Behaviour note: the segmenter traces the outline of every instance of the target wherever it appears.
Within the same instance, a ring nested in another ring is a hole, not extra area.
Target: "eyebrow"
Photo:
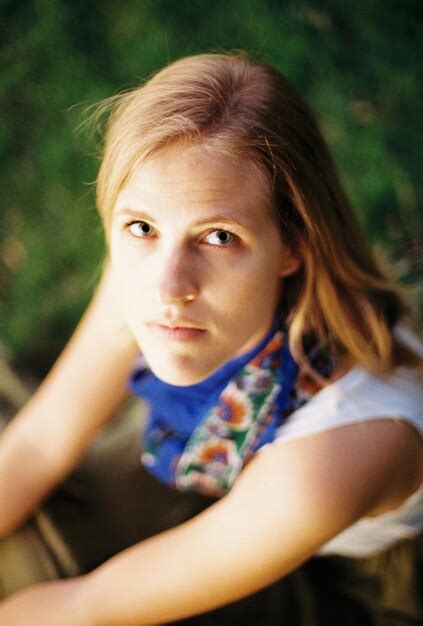
[[[215,222],[230,224],[235,223],[246,229],[252,229],[255,225],[252,218],[246,215],[242,215],[242,217],[236,216],[229,211],[225,211],[219,213],[213,214],[195,222],[194,225],[200,226],[209,223],[217,223]],[[154,217],[143,211],[138,211],[125,207],[123,207],[115,212],[115,216],[122,214],[128,215],[140,220],[151,221],[155,221]]]

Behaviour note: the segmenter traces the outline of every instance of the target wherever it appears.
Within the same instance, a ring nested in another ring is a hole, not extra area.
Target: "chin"
[[[176,369],[164,368],[155,368],[151,367],[151,369],[157,378],[168,384],[176,386],[190,386],[205,380],[212,372],[201,373],[192,371],[187,371]]]
[[[208,376],[196,376],[192,374],[188,375],[183,373],[179,373],[174,372],[163,374],[154,372],[159,379],[168,384],[181,387],[194,385],[203,381]]]
[[[150,368],[156,377],[168,384],[179,386],[189,386],[203,381],[221,366],[221,362],[214,366],[210,364],[204,364],[200,367],[198,361],[192,362],[192,359],[181,358],[177,359],[178,363],[173,363],[168,359],[165,366],[163,366],[164,361],[162,359],[160,363],[149,361],[148,357],[145,355]]]

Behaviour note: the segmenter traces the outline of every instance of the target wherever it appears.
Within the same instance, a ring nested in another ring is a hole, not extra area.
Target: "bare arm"
[[[14,596],[0,606],[0,619],[13,619],[15,626],[41,626],[48,622],[51,626],[138,626],[168,622],[209,610],[250,594],[292,571],[332,537],[377,506],[392,501],[392,483],[399,494],[403,490],[404,470],[420,453],[414,437],[405,425],[382,419],[375,422],[350,425],[293,441],[270,446],[255,457],[245,469],[231,492],[224,498],[190,521],[125,550],[88,575],[66,581],[41,584]]]
[[[92,301],[68,344],[45,380],[31,399],[10,423],[0,437],[0,537],[6,535],[19,525],[37,506],[52,488],[73,468],[95,433],[105,422],[113,417],[126,396],[126,381],[138,347],[122,321],[118,305],[114,300],[111,271],[107,269]]]

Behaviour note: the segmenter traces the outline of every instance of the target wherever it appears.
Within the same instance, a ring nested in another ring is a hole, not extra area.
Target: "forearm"
[[[25,432],[21,433],[19,424],[10,424],[9,428],[2,436],[0,440],[0,539],[13,532],[38,505],[65,474],[64,468],[60,465],[53,464],[48,458],[44,456],[41,448],[33,441],[27,439]]]
[[[84,617],[83,586],[84,577],[66,580],[62,580],[39,584],[17,593],[0,603],[0,624],[19,626],[75,626],[90,626]]]
[[[27,619],[13,620],[14,626],[68,626],[137,626],[165,623],[208,611],[246,596],[270,584],[299,566],[330,539],[362,517],[374,503],[375,490],[380,492],[380,485],[391,482],[392,455],[386,455],[391,440],[396,434],[388,424],[386,432],[361,425],[358,429],[352,425],[285,444],[276,444],[256,455],[244,469],[230,493],[189,521],[127,549],[109,560],[89,574],[74,581],[64,581],[52,587],[48,584],[11,599],[0,607],[0,623],[4,620],[2,610],[27,610]],[[72,590],[72,600],[78,609],[78,619],[70,620],[71,605],[63,606],[64,591],[69,583]],[[35,614],[42,615],[42,602],[51,621],[35,621],[31,615],[31,602],[36,608]]]
[[[132,363],[138,349],[122,320],[113,295],[109,277],[106,275],[70,341],[47,377],[32,398],[7,427],[0,437],[0,537],[15,529],[37,506],[52,488],[74,467],[98,429],[115,414],[127,395],[126,384]]]
[[[299,565],[303,557],[290,558],[292,554],[285,540],[281,538],[279,552],[266,545],[268,522],[264,517],[260,523],[263,532],[256,534],[257,524],[241,523],[236,515],[233,524],[227,515],[218,510],[212,512],[208,511],[189,522],[128,549],[105,563],[87,577],[81,590],[85,605],[85,613],[89,626],[128,626],[166,623],[206,612],[247,596],[270,584]],[[286,556],[280,556],[286,545]]]
[[[13,615],[14,626],[43,626],[47,623],[52,626],[140,626],[164,623],[206,611],[248,594],[277,578],[276,569],[261,563],[254,551],[254,545],[246,547],[248,530],[238,534],[238,540],[232,535],[236,525],[226,524],[229,538],[221,535],[214,522],[220,520],[219,509],[216,517],[207,515],[205,520],[200,516],[180,526],[127,549],[106,562],[92,573],[72,580],[44,584],[27,590],[7,600],[0,608],[0,622]],[[243,563],[247,574],[243,575]]]

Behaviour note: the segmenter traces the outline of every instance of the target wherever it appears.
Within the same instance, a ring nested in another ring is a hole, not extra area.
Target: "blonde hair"
[[[245,53],[230,54],[203,54],[178,60],[160,71],[142,86],[112,99],[112,109],[105,137],[104,154],[97,183],[97,203],[107,234],[116,198],[133,171],[141,162],[179,142],[189,145],[195,143],[207,150],[248,162],[269,176],[272,190],[272,204],[285,243],[302,252],[302,268],[294,275],[285,279],[284,294],[289,317],[291,350],[299,361],[305,362],[303,346],[305,337],[312,336],[338,356],[345,356],[378,375],[388,374],[396,363],[413,361],[412,354],[393,340],[392,327],[397,320],[411,313],[399,288],[379,268],[364,238],[341,185],[327,147],[312,112],[293,86],[274,67],[253,60]]]

